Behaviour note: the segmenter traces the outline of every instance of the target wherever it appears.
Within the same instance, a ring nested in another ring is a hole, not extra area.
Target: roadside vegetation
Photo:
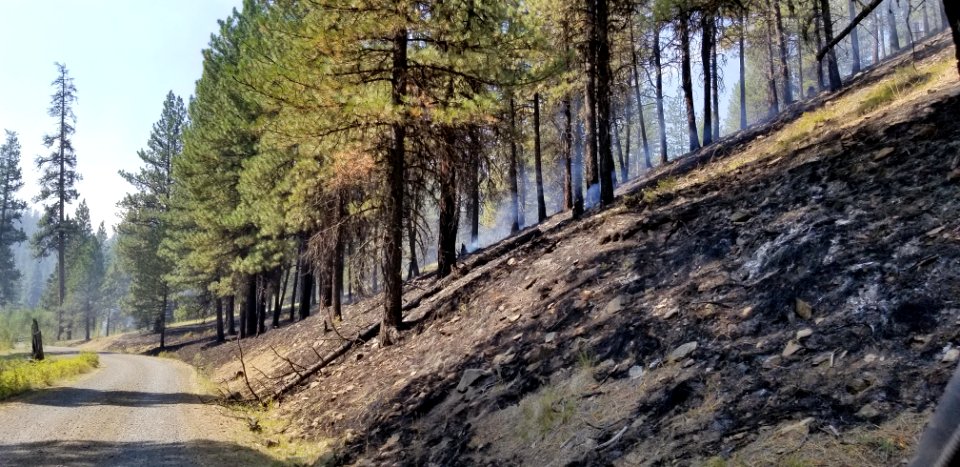
[[[99,358],[96,353],[83,352],[77,355],[65,356],[54,356],[42,361],[33,361],[26,358],[21,354],[15,354],[0,358],[0,400],[32,390],[39,389],[51,386],[65,379],[91,371],[99,366]]]

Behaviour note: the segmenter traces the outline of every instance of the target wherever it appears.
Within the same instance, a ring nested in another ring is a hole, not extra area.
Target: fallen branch
[[[243,352],[240,338],[237,338],[236,341],[238,345],[239,352],[239,356],[243,373],[243,377],[246,385],[248,389],[253,395],[256,399],[260,405],[264,405],[263,401],[253,388],[249,380],[245,363],[243,355]]]
[[[607,448],[615,444],[624,434],[627,430],[630,424],[626,424],[618,433],[616,433],[613,437],[607,441],[597,446],[595,449],[599,451]]]
[[[815,55],[818,62],[822,60],[825,55],[834,47],[838,44],[864,19],[876,8],[881,4],[883,0],[873,0],[870,4],[866,5],[851,22],[850,24],[841,31]]]

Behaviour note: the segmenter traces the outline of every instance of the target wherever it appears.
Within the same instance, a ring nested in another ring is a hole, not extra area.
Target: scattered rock
[[[644,370],[641,366],[633,365],[629,370],[628,374],[631,380],[636,380],[642,378],[644,374]]]
[[[510,266],[514,266],[517,262],[516,258],[515,258],[512,257],[507,260],[507,265]]]
[[[807,433],[809,432],[809,426],[813,423],[815,419],[811,417],[808,417],[796,423],[788,425],[780,429],[779,432],[780,434],[784,434],[796,431]]]
[[[777,367],[783,359],[779,356],[774,355],[767,358],[763,361],[762,366],[765,369],[771,369]]]
[[[930,237],[934,237],[936,236],[945,230],[945,226],[941,226],[936,228],[935,228],[925,233],[925,236]]]
[[[870,403],[863,406],[855,415],[859,417],[865,419],[873,419],[879,416],[881,412],[871,403]]]
[[[947,181],[950,182],[954,182],[960,180],[960,169],[953,169],[947,176]]]
[[[834,356],[834,352],[827,352],[817,356],[812,359],[812,365],[815,366],[825,363],[829,362],[831,367],[833,362]]]
[[[871,354],[867,354],[864,358],[864,362],[869,364],[874,362],[878,360],[878,356],[876,354],[870,353]]]
[[[795,354],[803,348],[798,342],[792,340],[787,343],[781,355],[784,357],[789,357]]]
[[[808,320],[812,318],[812,307],[806,302],[799,298],[795,299],[795,311],[797,315],[804,319]]]
[[[862,392],[871,386],[871,382],[867,379],[862,377],[858,377],[849,382],[846,386],[849,393],[856,394]]]
[[[273,439],[266,439],[263,443],[265,447],[269,448],[273,448],[279,445],[279,442]]]
[[[627,297],[623,295],[618,295],[609,301],[604,308],[603,313],[605,315],[618,313],[622,310]]]
[[[488,370],[478,369],[466,369],[464,372],[456,389],[458,392],[463,393],[470,387],[480,379],[489,374]]]
[[[803,328],[805,329],[798,330],[796,334],[796,339],[799,340],[806,338],[812,335],[813,334],[813,330],[809,328]]]
[[[556,337],[556,332],[550,332],[545,335],[544,340],[546,343],[550,343],[554,341]]]
[[[895,148],[891,147],[886,147],[877,151],[873,156],[873,161],[878,161],[884,159],[889,156],[895,152]]]
[[[521,317],[521,315],[520,314],[516,314],[509,317],[508,316],[508,320],[511,322],[515,322],[518,321]]]
[[[670,363],[672,363],[685,358],[698,348],[698,344],[696,341],[691,341],[680,346],[675,349],[668,355],[667,360]]]
[[[745,211],[739,210],[731,214],[730,218],[729,218],[731,222],[736,223],[741,223],[751,218],[751,214]]]
[[[942,361],[948,363],[956,362],[960,356],[960,348],[951,348],[945,352],[942,358]]]

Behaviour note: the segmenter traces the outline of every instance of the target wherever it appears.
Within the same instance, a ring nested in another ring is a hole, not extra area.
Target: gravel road
[[[65,385],[40,391],[0,404],[0,466],[109,466],[270,465],[272,459],[236,443],[243,435],[243,423],[224,415],[218,407],[201,403],[199,396],[202,392],[195,371],[184,363],[167,359],[121,354],[100,354],[101,368]],[[71,351],[64,349],[52,349],[54,353]]]

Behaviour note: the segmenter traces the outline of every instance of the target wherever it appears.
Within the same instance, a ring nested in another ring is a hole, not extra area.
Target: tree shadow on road
[[[117,406],[126,407],[151,407],[173,405],[199,404],[203,403],[197,395],[188,393],[158,393],[127,391],[104,391],[84,388],[63,387],[47,389],[33,397],[27,397],[17,402],[27,405],[37,405],[59,407]]]
[[[117,442],[85,441],[49,441],[6,445],[0,444],[0,465],[8,466],[56,466],[67,465],[80,467],[93,466],[196,466],[213,465],[254,466],[279,465],[277,460],[258,451],[238,445],[209,440],[199,440],[181,443]]]

